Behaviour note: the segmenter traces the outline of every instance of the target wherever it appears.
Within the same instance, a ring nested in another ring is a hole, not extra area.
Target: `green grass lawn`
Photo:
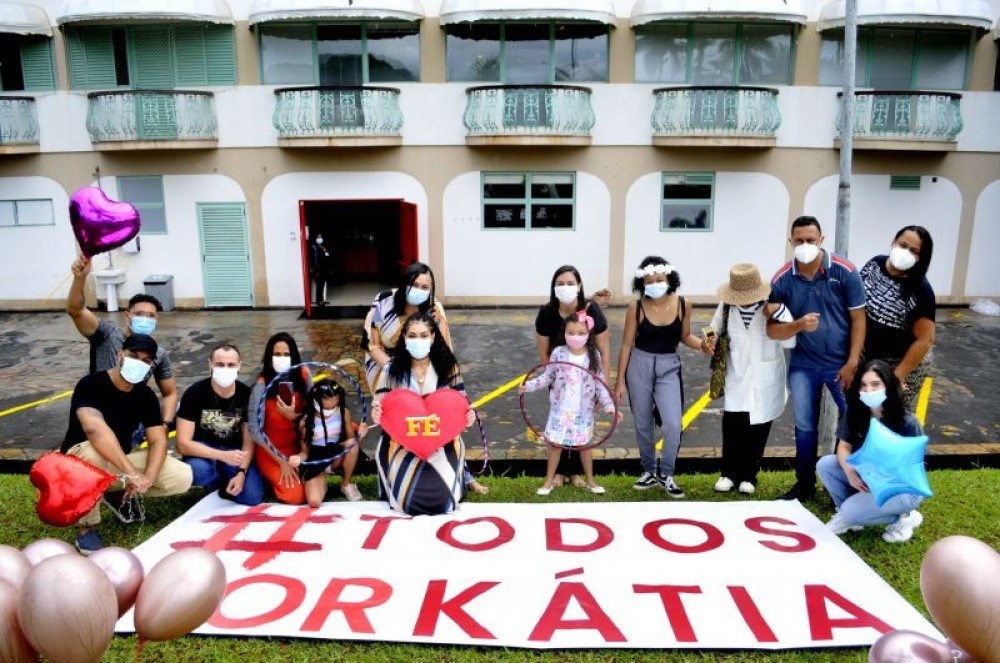
[[[593,662],[599,661],[764,662],[820,661],[863,663],[869,659],[864,649],[790,651],[781,653],[704,651],[700,652],[625,650],[539,652],[521,650],[253,638],[224,638],[189,636],[172,642],[146,644],[141,661],[230,661],[244,663],[262,661],[349,661],[353,662],[416,661],[443,663],[466,661],[554,661]],[[1000,548],[996,486],[1000,485],[1000,470],[940,470],[929,474],[935,496],[920,507],[926,521],[907,544],[887,544],[880,539],[881,527],[845,536],[845,541],[898,592],[927,616],[920,594],[919,571],[922,556],[933,542],[948,535],[961,534],[977,537],[995,548]],[[534,495],[541,479],[530,477],[484,479],[490,495],[470,497],[475,502],[603,501],[664,501],[668,499],[661,491],[634,492],[630,475],[600,477],[608,493],[600,498],[569,486],[558,489],[545,499]],[[21,547],[45,536],[73,541],[73,530],[50,527],[40,522],[34,512],[36,492],[25,476],[0,476],[0,490],[5,497],[0,504],[0,543]],[[100,529],[107,545],[136,546],[199,500],[202,495],[193,493],[175,498],[147,500],[147,521],[142,527],[122,525],[109,517]],[[717,475],[686,475],[677,478],[691,500],[718,501],[747,499],[736,494],[718,494],[711,490]],[[792,482],[791,472],[763,473],[756,497],[764,500],[777,498]],[[135,637],[115,637],[105,660],[122,662],[135,660]],[[806,506],[825,521],[833,510],[825,496]],[[365,497],[375,497],[375,477],[359,477],[358,483]]]

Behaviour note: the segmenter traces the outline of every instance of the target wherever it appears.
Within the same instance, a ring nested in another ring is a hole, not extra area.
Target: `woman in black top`
[[[663,257],[649,255],[640,264],[633,278],[633,291],[640,295],[638,300],[629,305],[626,315],[614,394],[620,403],[627,387],[630,405],[634,419],[643,472],[634,485],[635,490],[643,490],[662,485],[670,497],[683,498],[684,493],[674,480],[674,471],[680,444],[683,397],[679,359],[676,350],[679,342],[708,354],[711,350],[702,339],[690,333],[690,313],[683,298],[676,293],[680,283],[680,276]],[[658,410],[662,418],[661,429],[664,441],[659,473],[656,464],[653,408]]]
[[[596,346],[600,354],[603,373],[609,376],[610,334],[606,318],[597,303],[585,298],[581,275],[573,265],[563,265],[556,270],[551,281],[549,302],[540,307],[535,323],[537,348],[540,363],[548,362],[552,351],[557,347],[565,344],[562,331],[564,318],[578,311],[585,310],[594,321],[593,335]],[[569,476],[574,486],[586,487],[582,465],[577,451],[564,450],[561,456],[553,485],[560,486]]]

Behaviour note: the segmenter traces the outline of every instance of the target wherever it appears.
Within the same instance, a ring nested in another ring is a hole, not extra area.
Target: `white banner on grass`
[[[941,634],[817,519],[797,502],[468,504],[450,516],[407,518],[390,512],[383,503],[325,503],[319,510],[271,503],[248,509],[210,495],[134,551],[147,569],[175,549],[196,545],[216,551],[226,566],[228,589],[221,608],[197,633],[544,648],[720,648],[765,649],[871,645],[883,631],[908,628],[941,639]],[[131,611],[119,622],[118,631],[133,631]]]

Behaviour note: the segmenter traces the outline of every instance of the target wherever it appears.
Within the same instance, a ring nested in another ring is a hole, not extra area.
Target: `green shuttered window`
[[[55,78],[51,39],[42,37],[24,39],[20,46],[21,66],[24,86],[24,90],[51,90],[55,88]]]
[[[197,210],[203,269],[205,307],[244,307],[253,305],[252,280],[244,203],[197,203]]]
[[[74,89],[96,89],[118,87],[128,87],[136,89],[167,89],[179,86],[199,86],[232,85],[236,84],[236,57],[232,26],[220,25],[185,24],[181,25],[146,25],[115,28],[88,26],[67,29],[68,56],[71,84]]]

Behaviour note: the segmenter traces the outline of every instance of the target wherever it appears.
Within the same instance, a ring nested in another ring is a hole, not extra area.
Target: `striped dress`
[[[425,462],[392,439],[383,431],[376,450],[376,462],[378,473],[380,498],[388,501],[391,508],[409,515],[436,515],[449,513],[455,510],[464,496],[465,489],[463,477],[464,461],[464,444],[460,436],[434,451]],[[440,388],[452,388],[464,393],[464,386],[457,371],[449,381],[440,382],[433,366],[429,366],[424,382],[421,386],[408,374],[404,383],[390,383],[387,370],[381,372],[375,393],[380,396],[394,389],[406,388],[424,396]]]
[[[372,302],[371,310],[365,322],[365,330],[369,339],[369,343],[383,348],[390,356],[398,340],[406,316],[401,317],[395,312],[393,295],[395,290],[380,292]],[[374,394],[383,368],[366,352],[364,359],[364,366],[366,377],[370,392]],[[433,314],[437,322],[441,325],[446,324],[446,317],[444,309],[440,302],[434,301]],[[450,338],[442,327],[446,342],[451,346]]]

